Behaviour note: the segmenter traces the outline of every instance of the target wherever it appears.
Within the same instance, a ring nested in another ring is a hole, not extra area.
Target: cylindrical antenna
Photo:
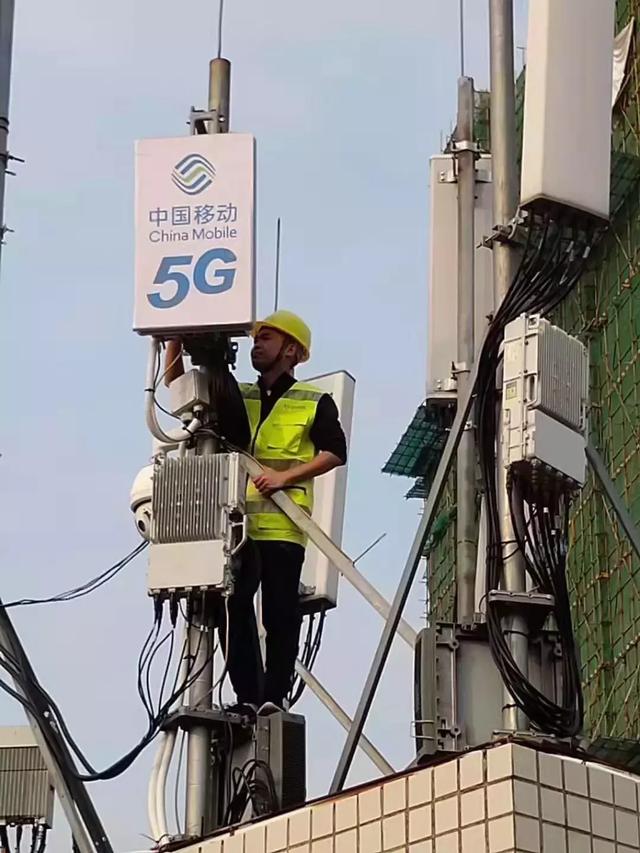
[[[230,124],[230,86],[231,64],[228,59],[216,58],[210,62],[209,99],[209,110],[216,113],[216,120],[210,122],[209,133],[228,133]]]
[[[356,564],[378,545],[388,534],[385,532],[380,535],[363,551],[353,560],[354,565]]]
[[[274,306],[274,311],[277,311],[279,302],[279,292],[280,270],[280,259],[281,237],[281,219],[279,216],[277,220],[276,239],[276,249],[275,272],[275,283]]]

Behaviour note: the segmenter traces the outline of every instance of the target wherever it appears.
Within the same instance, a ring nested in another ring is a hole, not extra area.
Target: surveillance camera
[[[142,537],[147,540],[150,538],[151,528],[152,510],[151,506],[152,494],[153,475],[154,465],[147,465],[137,475],[132,486],[130,497],[130,505],[131,509],[134,513],[136,528]]]
[[[151,532],[151,522],[152,516],[151,505],[151,501],[149,500],[139,504],[134,511],[135,522],[137,530],[144,540],[149,540]]]

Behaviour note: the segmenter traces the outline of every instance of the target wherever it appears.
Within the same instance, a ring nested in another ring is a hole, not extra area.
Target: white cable
[[[145,415],[147,427],[153,436],[158,440],[164,443],[173,444],[188,440],[203,425],[198,418],[193,418],[191,422],[186,426],[167,431],[163,430],[157,419],[155,399],[155,375],[157,361],[159,357],[160,343],[158,339],[151,337],[150,342],[145,389]]]
[[[147,803],[149,827],[152,839],[156,842],[160,837],[160,833],[158,823],[156,800],[156,791],[158,774],[166,740],[166,733],[162,732],[161,739],[156,754],[149,781]]]
[[[176,824],[177,834],[179,837],[183,834],[182,824],[179,812],[180,779],[180,775],[183,761],[184,751],[186,744],[186,730],[181,730],[180,745],[178,755],[178,760],[176,770],[174,792],[174,815]]]
[[[225,639],[224,662],[222,677],[222,684],[228,672],[228,661],[230,650],[229,646],[230,640],[230,625],[229,602],[229,596],[225,594],[224,600],[226,624],[225,629],[226,639]]]
[[[173,729],[168,735],[164,745],[165,747],[160,756],[155,784],[155,799],[154,803],[158,832],[158,840],[169,838],[169,833],[166,809],[166,792],[168,775],[174,753],[177,732]],[[177,684],[185,684],[189,676],[190,654],[188,639],[188,624],[185,622],[179,674]]]
[[[167,732],[157,774],[155,797],[155,808],[157,817],[158,835],[158,841],[163,842],[170,838],[166,810],[166,788],[169,769],[174,753],[177,731],[173,729]]]

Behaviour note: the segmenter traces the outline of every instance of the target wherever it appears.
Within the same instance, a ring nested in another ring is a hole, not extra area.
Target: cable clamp
[[[476,154],[480,153],[480,149],[478,145],[475,141],[471,140],[453,140],[451,144],[454,152],[455,153],[471,152]]]
[[[526,224],[527,215],[524,211],[519,210],[511,221],[506,224],[498,224],[494,226],[492,235],[484,238],[478,246],[481,247],[492,249],[496,243],[504,244],[519,247],[524,247],[527,241]]]
[[[209,132],[208,125],[209,122],[222,126],[226,123],[224,116],[218,114],[217,110],[201,110],[191,107],[189,118],[189,123],[192,135],[202,135]]]
[[[452,372],[456,379],[459,375],[468,374],[471,372],[471,366],[466,362],[453,362],[452,367]]]

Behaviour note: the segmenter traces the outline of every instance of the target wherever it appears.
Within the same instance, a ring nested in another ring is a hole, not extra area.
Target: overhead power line
[[[87,596],[108,583],[114,578],[148,546],[148,541],[143,541],[138,545],[127,555],[104,572],[82,585],[48,597],[37,599],[21,599],[1,604],[4,609],[36,605],[58,603],[70,601]]]

